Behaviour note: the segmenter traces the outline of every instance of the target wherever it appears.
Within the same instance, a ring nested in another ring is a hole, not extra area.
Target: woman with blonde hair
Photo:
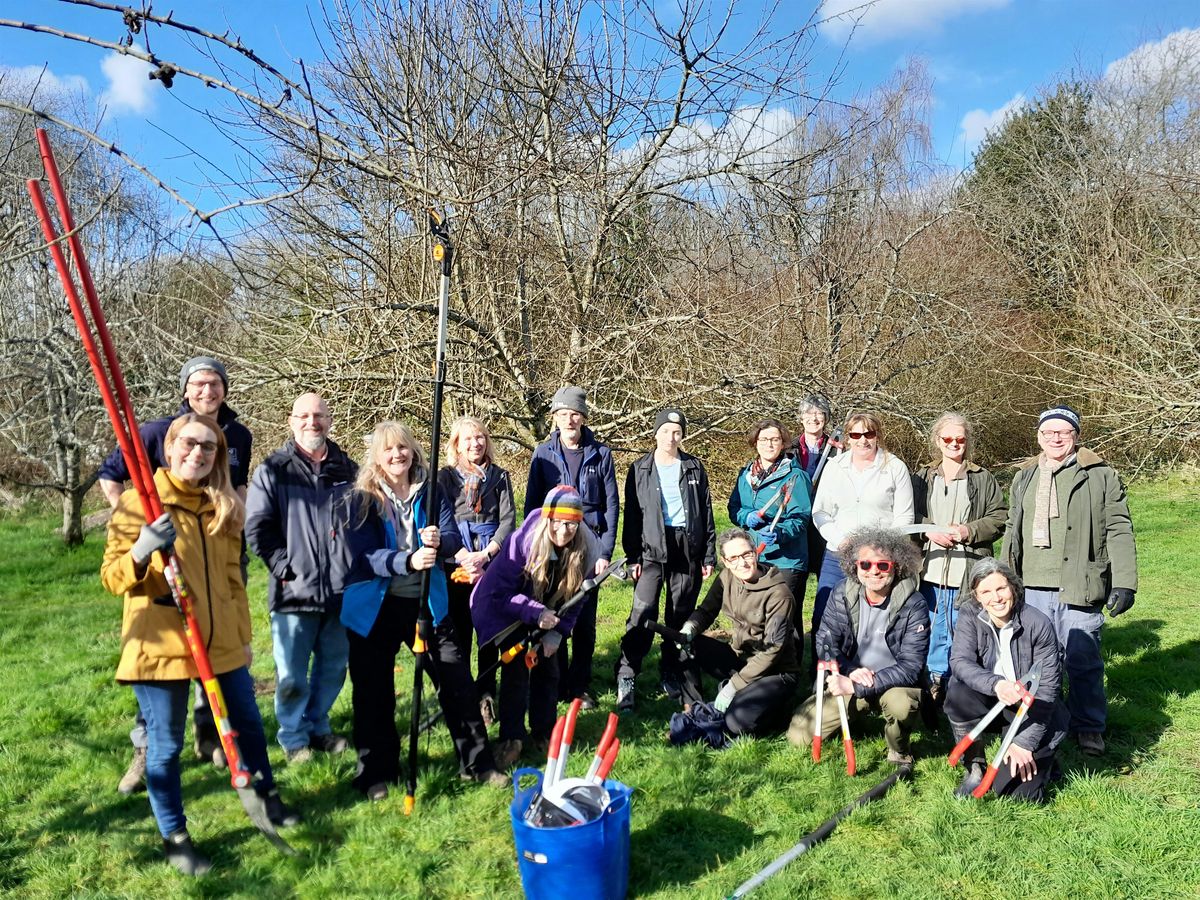
[[[992,544],[1004,532],[1007,510],[1002,491],[992,474],[971,461],[974,429],[965,417],[955,412],[945,412],[932,424],[929,437],[933,458],[915,473],[917,520],[945,529],[925,535],[920,589],[930,610],[930,641],[927,662],[930,698],[936,703],[943,702],[945,683],[950,671],[950,654],[960,606],[968,594],[966,587],[973,565],[981,559],[993,556]]]
[[[341,617],[349,632],[349,672],[352,684],[353,735],[360,762],[352,783],[372,801],[383,800],[400,777],[400,742],[395,721],[394,661],[402,644],[413,647],[424,572],[429,571],[429,602],[434,624],[428,647],[429,668],[457,753],[462,777],[493,784],[507,783],[497,771],[478,708],[478,699],[467,664],[456,642],[448,615],[445,570],[436,563],[449,561],[461,546],[448,501],[441,496],[436,524],[431,524],[424,506],[425,482],[429,475],[425,454],[406,424],[386,420],[375,427],[352,493],[344,530],[348,570]]]
[[[469,659],[473,637],[469,596],[486,567],[499,552],[504,541],[515,528],[515,500],[509,473],[495,463],[491,439],[486,425],[476,417],[462,416],[452,423],[445,456],[447,464],[438,474],[439,489],[452,508],[462,546],[455,555],[453,563],[446,566],[448,573],[461,568],[461,580],[451,579],[449,583],[449,613],[454,625],[455,637],[465,658]],[[486,726],[495,719],[495,674],[476,683],[480,694],[480,709]],[[479,673],[493,669],[498,658],[495,646],[485,645],[479,647],[477,662]]]
[[[886,449],[883,425],[879,414],[867,411],[853,411],[847,418],[842,432],[847,451],[829,461],[822,475],[813,503],[812,518],[828,547],[821,566],[813,612],[812,633],[816,635],[830,592],[845,578],[840,549],[850,533],[864,527],[897,528],[914,524],[914,504],[910,472],[904,462]]]
[[[200,632],[221,689],[246,769],[260,776],[254,786],[275,825],[296,825],[301,817],[283,803],[275,786],[251,674],[251,625],[247,597],[240,570],[241,534],[246,509],[230,484],[227,444],[220,426],[209,416],[188,412],[173,420],[163,441],[166,466],[155,471],[154,484],[165,512],[152,523],[146,523],[136,490],[125,490],[113,512],[100,576],[108,591],[124,596],[121,648],[116,680],[132,686],[146,722],[148,737],[146,779],[150,802],[168,861],[186,875],[202,875],[212,864],[192,846],[183,809],[179,761],[190,697],[189,680],[199,677],[165,576],[161,552],[172,547],[191,595]]]
[[[542,507],[529,513],[521,527],[510,535],[474,590],[471,600],[472,617],[481,645],[492,641],[514,623],[522,623],[549,631],[539,651],[537,664],[530,671],[520,658],[501,668],[499,702],[500,736],[496,762],[504,770],[517,760],[530,736],[538,748],[549,739],[556,717],[559,669],[555,655],[564,637],[570,634],[580,613],[580,604],[558,616],[558,610],[577,593],[601,557],[600,543],[583,521],[583,503],[579,492],[569,485],[560,485],[547,492]],[[529,730],[524,726],[528,711]]]

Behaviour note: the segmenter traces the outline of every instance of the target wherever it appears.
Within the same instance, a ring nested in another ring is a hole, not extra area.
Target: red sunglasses
[[[859,560],[857,563],[859,570],[863,572],[869,572],[873,567],[883,574],[887,574],[892,570],[894,563],[889,560]]]
[[[967,441],[965,437],[941,437],[942,442],[947,445],[964,445]]]

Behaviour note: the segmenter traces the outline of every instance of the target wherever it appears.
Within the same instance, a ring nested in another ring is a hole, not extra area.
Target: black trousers
[[[734,736],[743,734],[760,735],[782,730],[789,722],[794,708],[799,677],[796,671],[761,677],[736,693],[726,712],[725,731]],[[741,669],[744,663],[728,644],[699,634],[691,644],[692,658],[684,664],[683,693],[686,702],[696,702],[702,699],[700,673],[705,672],[722,681],[728,678]]]
[[[997,796],[1009,796],[1035,802],[1044,802],[1046,786],[1055,767],[1055,748],[1050,741],[1056,732],[1048,727],[1042,743],[1033,751],[1037,772],[1028,782],[1021,781],[1019,776],[1013,778],[1009,765],[1001,762],[992,789]],[[957,736],[973,729],[996,702],[996,697],[978,693],[957,678],[951,677],[947,689],[944,711]],[[963,764],[968,767],[972,761],[979,761],[986,765],[990,760],[984,758],[984,750],[988,733],[1004,733],[1015,716],[1018,706],[1006,707],[985,732],[968,750]]]
[[[596,637],[598,590],[592,590],[582,602],[580,613],[569,637],[564,638],[558,653],[560,657],[559,668],[562,675],[559,682],[559,698],[567,702],[591,690],[591,685]]]
[[[635,585],[632,607],[621,643],[621,654],[616,671],[618,677],[634,677],[639,674],[645,657],[650,651],[654,638],[654,634],[642,626],[644,622],[658,620],[660,592],[665,583],[664,622],[671,629],[679,630],[694,610],[702,582],[699,563],[693,564],[689,557],[686,529],[667,527],[666,532],[666,563],[643,562],[640,576]],[[663,678],[679,678],[681,672],[678,647],[672,641],[662,640],[660,671]]]
[[[376,783],[397,783],[400,775],[400,739],[395,719],[396,707],[394,667],[401,645],[412,647],[415,636],[417,600],[398,597],[387,595],[375,622],[366,638],[349,630],[349,672],[352,684],[353,736],[360,761],[352,784],[363,792]],[[437,692],[463,774],[475,774],[496,768],[480,714],[478,697],[468,666],[454,638],[452,625],[448,618],[433,629],[425,665]]]
[[[527,666],[525,654],[521,654],[500,668],[499,711],[499,736],[501,740],[547,740],[551,736],[557,716],[560,674],[558,655],[547,656],[539,649],[536,664],[532,669]],[[527,711],[529,722],[528,733],[524,725]]]
[[[475,634],[470,613],[470,598],[474,585],[457,583],[450,580],[447,571],[449,613],[455,638],[464,659],[469,661]],[[478,648],[476,656],[476,672],[481,674],[476,679],[476,687],[479,694],[496,696],[496,676],[494,671],[485,676],[481,675],[497,663],[499,658],[499,651],[494,644],[486,644]]]

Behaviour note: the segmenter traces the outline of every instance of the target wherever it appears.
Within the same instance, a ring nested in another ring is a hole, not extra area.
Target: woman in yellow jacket
[[[168,861],[186,875],[199,875],[211,868],[208,860],[196,852],[188,835],[182,801],[179,761],[190,697],[189,681],[198,675],[183,632],[182,619],[172,599],[159,552],[173,546],[194,603],[200,633],[221,686],[245,766],[258,777],[254,788],[263,797],[269,819],[276,825],[296,825],[301,817],[282,803],[274,783],[250,673],[251,631],[247,597],[240,573],[240,536],[246,510],[230,484],[225,436],[214,418],[192,413],[173,420],[163,446],[168,467],[155,472],[154,481],[165,512],[152,523],[146,523],[136,491],[124,492],[110,522],[101,575],[106,590],[125,597],[117,681],[132,686],[147,725],[149,741],[146,778],[149,797]]]

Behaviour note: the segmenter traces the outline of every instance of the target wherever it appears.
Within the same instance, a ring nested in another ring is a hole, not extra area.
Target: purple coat
[[[505,538],[497,556],[487,567],[471,595],[471,616],[481,644],[486,643],[517,621],[535,627],[539,616],[547,607],[533,596],[533,586],[525,571],[534,532],[541,518],[539,509],[530,512],[519,529]],[[600,557],[599,541],[588,527],[584,526],[583,531],[588,544],[587,551],[586,574],[590,575]],[[565,636],[570,634],[581,609],[581,603],[568,612],[554,629]]]

